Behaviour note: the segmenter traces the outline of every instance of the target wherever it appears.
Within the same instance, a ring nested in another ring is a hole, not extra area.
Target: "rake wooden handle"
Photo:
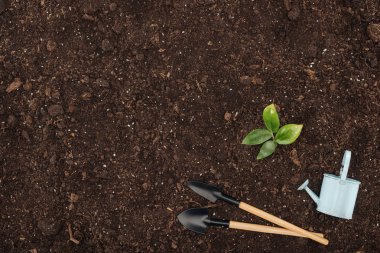
[[[278,234],[285,235],[303,237],[307,237],[305,236],[297,233],[284,228],[267,226],[255,224],[246,223],[234,221],[230,221],[229,224],[229,228],[243,230],[258,232],[265,233]],[[312,233],[319,237],[323,238],[323,234],[319,233]]]
[[[298,234],[302,235],[320,243],[324,245],[326,245],[330,242],[326,239],[320,237],[310,232],[292,224],[277,217],[259,209],[248,204],[240,201],[239,208],[257,216],[260,217],[277,225],[292,231]]]

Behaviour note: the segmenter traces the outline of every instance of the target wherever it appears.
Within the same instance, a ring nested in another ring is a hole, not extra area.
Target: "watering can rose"
[[[289,124],[285,125],[280,128],[280,122],[279,117],[274,104],[271,104],[266,107],[263,112],[263,118],[266,128],[267,129],[255,129],[246,135],[241,144],[250,145],[256,145],[263,144],[257,157],[258,160],[269,156],[273,154],[278,144],[283,145],[287,145],[293,143],[299,136],[302,130],[303,125],[297,124]]]

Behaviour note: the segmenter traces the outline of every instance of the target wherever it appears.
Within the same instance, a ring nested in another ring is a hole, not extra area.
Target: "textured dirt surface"
[[[77,1],[9,1],[5,4],[0,1],[0,252],[280,252],[379,252],[380,230],[379,126],[380,92],[380,51],[377,29],[380,23],[379,3],[375,1],[217,1],[213,0],[107,1],[99,0]],[[331,243],[326,247],[305,239],[212,228],[203,237],[183,228],[175,216],[189,207],[210,206],[215,217],[271,225],[224,203],[211,204],[188,189],[185,184],[188,179],[202,180],[218,185],[230,194],[304,228],[324,233]],[[311,182],[310,187],[318,193],[324,172],[337,174],[345,148],[354,152],[349,177],[362,181],[353,220],[343,220],[316,212],[314,202],[304,193],[295,190],[307,177]],[[280,147],[271,158],[256,162],[257,148],[240,145],[245,133],[262,125],[261,112],[264,107],[273,102],[278,105],[282,123],[304,123],[303,132],[295,144]]]

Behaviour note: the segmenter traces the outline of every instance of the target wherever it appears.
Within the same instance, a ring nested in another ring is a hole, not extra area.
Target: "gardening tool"
[[[257,232],[277,234],[293,236],[304,237],[304,236],[299,234],[283,228],[267,226],[255,224],[246,223],[234,221],[209,218],[208,208],[193,208],[184,211],[177,216],[182,225],[191,230],[197,233],[204,234],[206,229],[210,226],[214,226],[227,227],[233,229],[245,230]],[[312,233],[320,237],[323,237],[323,234],[317,233]]]
[[[348,219],[352,219],[352,216],[359,188],[360,182],[353,179],[347,178],[348,169],[350,164],[351,155],[351,151],[346,150],[343,157],[342,166],[340,172],[340,176],[325,173],[324,176],[319,198],[308,186],[310,180],[306,180],[298,189],[299,190],[305,189],[306,191],[314,201],[317,205],[317,211],[336,217],[341,218]]]
[[[233,205],[237,206],[241,209],[260,217],[275,224],[290,230],[298,234],[302,235],[320,243],[324,245],[328,245],[328,240],[324,238],[318,236],[310,232],[292,224],[277,217],[268,213],[248,204],[238,200],[221,192],[218,188],[198,181],[189,181],[187,185],[194,191],[207,199],[212,202],[214,202],[219,199],[227,202]]]

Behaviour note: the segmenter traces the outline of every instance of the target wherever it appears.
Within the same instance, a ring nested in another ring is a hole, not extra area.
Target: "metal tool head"
[[[233,205],[235,205],[239,206],[240,201],[233,197],[227,195],[223,193],[217,188],[214,186],[206,184],[202,182],[196,181],[188,181],[187,185],[194,191],[205,198],[212,202],[214,202],[219,199],[227,202]]]
[[[212,202],[216,202],[217,198],[218,200],[222,194],[220,190],[214,186],[206,184],[202,182],[196,181],[188,181],[187,184],[192,190],[205,198]]]
[[[182,225],[183,225],[187,228],[197,233],[204,234],[208,226],[206,222],[208,218],[208,209],[206,208],[194,208],[183,211],[180,215],[179,213],[178,218]]]

